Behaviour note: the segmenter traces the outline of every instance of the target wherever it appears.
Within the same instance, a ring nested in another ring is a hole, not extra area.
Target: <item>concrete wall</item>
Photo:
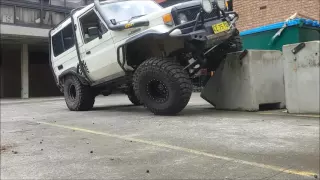
[[[1,31],[1,35],[8,36],[20,36],[24,37],[26,36],[43,38],[47,38],[48,37],[49,29],[38,28],[28,27],[19,26],[4,24],[0,24]]]
[[[304,48],[296,54],[293,54],[292,51],[298,44],[287,45],[283,47],[284,63],[285,82],[286,94],[286,98],[287,108],[289,113],[312,113],[319,114],[320,112],[319,104],[320,98],[319,93],[320,83],[319,75],[320,77],[320,62],[319,58],[320,54],[319,50],[320,46],[320,41],[314,41],[312,42],[307,42],[305,48]]]
[[[265,51],[249,50],[248,54],[241,60],[239,57],[241,53],[230,53],[220,66],[213,77],[209,81],[201,94],[203,98],[212,104],[218,109],[235,110],[258,111],[260,105],[269,104],[275,104],[279,106],[276,108],[281,108],[285,106],[285,97],[283,73],[283,68],[281,58],[281,51]]]

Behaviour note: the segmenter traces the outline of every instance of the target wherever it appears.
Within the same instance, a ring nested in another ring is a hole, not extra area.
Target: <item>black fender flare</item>
[[[60,86],[62,86],[61,83],[62,79],[67,76],[70,75],[76,76],[80,81],[82,84],[86,85],[90,85],[90,84],[86,79],[85,77],[78,73],[78,71],[76,67],[72,67],[68,69],[67,69],[61,73],[58,77],[58,79]]]
[[[157,35],[158,36],[167,36],[170,34],[168,33],[163,33],[150,29],[152,30],[147,30],[141,33],[127,39],[124,44],[121,45],[117,47],[117,60],[122,69],[126,72],[126,68],[125,70],[124,66],[126,62],[125,55],[127,53],[125,47],[129,44],[133,42],[143,38],[147,36]],[[120,52],[121,54],[120,50],[121,48],[125,50],[123,51],[122,52],[122,56],[124,59],[122,63],[120,57],[121,57]]]

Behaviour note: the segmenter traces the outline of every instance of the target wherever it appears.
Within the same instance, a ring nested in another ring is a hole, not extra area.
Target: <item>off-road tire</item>
[[[77,77],[73,76],[68,76],[65,78],[64,85],[64,95],[67,106],[71,111],[86,111],[91,110],[93,106],[95,101],[95,96],[89,86],[83,85]]]
[[[189,101],[192,93],[192,84],[190,79],[186,71],[184,71],[182,66],[170,59],[166,58],[150,58],[142,63],[137,69],[134,75],[133,80],[134,90],[136,95],[147,108],[153,113],[157,115],[174,115],[180,112],[185,108]],[[156,100],[150,96],[149,86],[151,82],[160,81],[164,87],[166,92],[168,92],[163,101]]]
[[[127,92],[128,98],[132,103],[133,104],[136,106],[138,106],[142,105],[141,101],[139,100],[135,93],[133,89],[133,87],[130,87],[128,94]]]

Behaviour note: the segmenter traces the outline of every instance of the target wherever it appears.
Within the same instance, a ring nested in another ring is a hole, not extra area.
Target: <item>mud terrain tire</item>
[[[131,88],[130,86],[130,89],[127,95],[128,95],[128,98],[132,103],[133,104],[136,106],[138,106],[142,105],[141,101],[139,100],[135,93],[132,86]]]
[[[71,111],[86,111],[91,110],[93,106],[95,101],[95,97],[89,86],[83,85],[77,77],[73,76],[67,76],[64,82],[64,95],[67,106]]]
[[[137,96],[146,107],[153,113],[157,115],[174,115],[178,113],[184,109],[188,103],[190,99],[192,92],[192,84],[190,79],[186,71],[184,71],[182,66],[170,59],[164,58],[150,58],[142,63],[137,69],[135,73],[133,78],[134,90]]]

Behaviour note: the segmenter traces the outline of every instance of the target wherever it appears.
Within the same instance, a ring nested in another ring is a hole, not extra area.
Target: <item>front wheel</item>
[[[192,92],[192,84],[187,73],[183,69],[179,64],[169,59],[157,58],[152,58],[147,60],[140,65],[136,71],[134,75],[134,90],[137,96],[146,107],[152,112],[157,115],[174,115],[178,113],[184,109],[188,103],[190,99]]]
[[[133,87],[130,87],[128,94],[127,92],[128,98],[130,101],[131,101],[133,105],[138,106],[142,105],[141,101],[139,100],[135,93],[133,89]]]
[[[64,95],[67,106],[71,111],[86,111],[91,110],[93,106],[95,101],[95,96],[89,86],[83,85],[77,77],[73,76],[67,76],[64,82]]]

